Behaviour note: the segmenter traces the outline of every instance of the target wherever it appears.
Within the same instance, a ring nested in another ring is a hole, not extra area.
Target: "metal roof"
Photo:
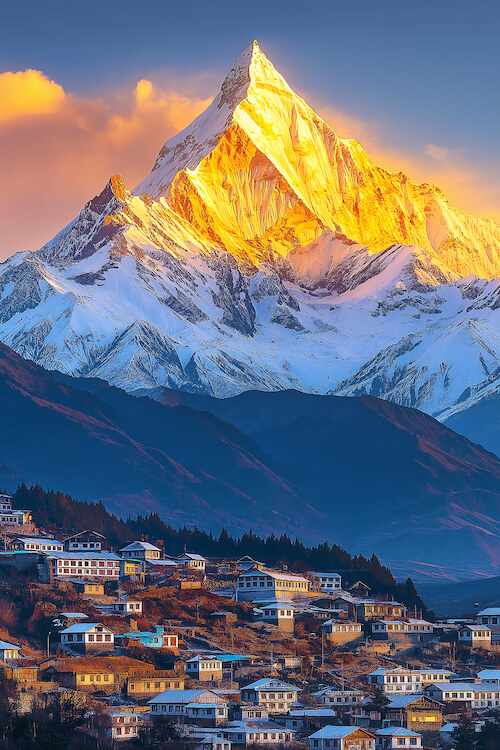
[[[264,678],[245,686],[242,686],[241,690],[288,690],[301,691],[301,689],[295,686],[285,682],[276,679],[270,678]]]
[[[161,551],[159,548],[153,545],[148,542],[139,541],[135,541],[124,547],[119,550],[121,551],[130,550],[130,551],[143,549],[146,550]]]
[[[149,704],[154,703],[184,704],[189,703],[205,693],[210,693],[213,691],[199,690],[167,690],[148,701]]]
[[[0,640],[0,650],[6,650],[13,649],[20,650],[21,646],[17,644],[14,644]]]
[[[375,734],[378,736],[393,736],[416,737],[420,737],[421,735],[408,729],[404,727],[393,726],[385,728],[376,730]]]
[[[48,558],[60,559],[77,560],[93,559],[98,560],[112,560],[121,561],[120,557],[114,553],[105,551],[99,552],[88,551],[84,552],[75,552],[53,551],[44,551],[43,554]]]
[[[103,629],[109,633],[112,633],[112,631],[104,626],[100,623],[94,623],[76,623],[59,632],[67,634],[70,633],[83,633],[88,631],[100,625]]]
[[[362,728],[355,726],[334,726],[328,725],[308,737],[311,739],[341,739]]]

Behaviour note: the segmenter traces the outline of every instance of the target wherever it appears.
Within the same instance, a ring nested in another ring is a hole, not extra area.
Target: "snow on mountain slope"
[[[18,253],[0,266],[0,339],[26,358],[73,375],[98,376],[129,391],[160,397],[164,386],[226,397],[250,389],[273,390],[289,388],[321,393],[371,393],[445,417],[491,389],[498,375],[500,315],[499,282],[493,277],[500,274],[500,226],[468,216],[450,206],[436,186],[412,184],[402,173],[391,173],[372,163],[357,142],[342,139],[297,96],[254,43],[239,57],[209,109],[163,147],[150,175],[131,193],[116,176],[83,209],[78,217],[36,253]]]

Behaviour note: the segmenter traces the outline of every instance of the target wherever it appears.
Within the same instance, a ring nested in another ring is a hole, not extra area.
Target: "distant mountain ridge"
[[[262,534],[285,532],[306,542],[331,541],[368,555],[374,552],[394,563],[401,576],[420,570],[422,563],[433,563],[438,548],[439,558],[448,578],[499,574],[500,460],[422,413],[371,397],[351,398],[312,395],[293,391],[272,393],[252,392],[224,400],[178,392],[165,393],[165,404],[132,396],[95,379],[79,378],[48,372],[0,345],[0,405],[4,422],[0,438],[0,463],[0,483],[13,489],[21,479],[64,491],[82,500],[103,500],[110,510],[120,515],[155,512],[174,526],[185,524],[219,532],[224,525],[234,535],[250,529]]]
[[[70,375],[101,378],[130,392],[161,398],[164,387],[224,397],[250,390],[293,390],[351,396],[366,393],[421,409],[445,421],[500,391],[500,227],[492,221],[474,218],[451,206],[437,186],[413,184],[404,174],[390,172],[373,163],[357,141],[341,138],[292,90],[254,42],[236,61],[211,105],[193,123],[163,146],[150,175],[131,192],[116,175],[64,230],[35,253],[18,253],[0,266],[0,339],[26,358]]]

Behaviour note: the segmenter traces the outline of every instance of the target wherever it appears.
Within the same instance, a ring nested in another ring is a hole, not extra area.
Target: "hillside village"
[[[385,750],[391,748],[474,748],[475,739],[491,743],[477,747],[500,747],[500,608],[486,608],[467,618],[441,620],[378,591],[351,571],[295,570],[286,563],[272,568],[251,556],[209,558],[190,548],[175,557],[145,538],[131,540],[115,549],[103,533],[90,529],[76,529],[63,539],[35,525],[31,509],[14,509],[10,495],[0,496],[0,738],[6,747],[23,747],[23,732],[43,734],[44,718],[48,716],[67,744],[57,744],[53,734],[46,747],[192,748],[196,750],[230,750],[243,747],[301,748],[305,750]]]

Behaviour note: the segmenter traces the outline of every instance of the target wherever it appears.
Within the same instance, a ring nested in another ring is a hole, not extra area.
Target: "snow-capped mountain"
[[[357,141],[342,139],[295,94],[254,42],[236,61],[213,103],[186,129],[164,145],[149,176],[132,192],[115,176],[70,225],[37,252],[20,252],[0,266],[0,339],[24,357],[71,375],[98,376],[131,392],[142,392],[161,398],[164,386],[226,397],[249,389],[272,390],[291,388],[310,392],[349,395],[369,393],[421,409],[445,419],[499,387],[500,335],[500,225],[469,216],[451,206],[437,186],[412,184],[403,173],[392,173],[373,163]]]

